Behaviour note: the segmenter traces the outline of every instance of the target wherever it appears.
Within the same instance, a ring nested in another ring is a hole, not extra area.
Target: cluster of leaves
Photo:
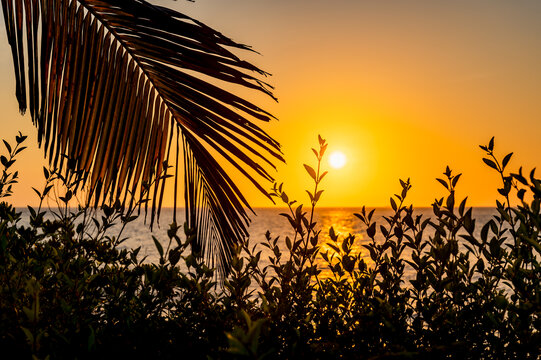
[[[44,169],[46,183],[43,191],[36,190],[41,204],[36,208],[29,207],[29,220],[25,226],[20,212],[5,202],[0,203],[0,346],[3,350],[2,358],[66,359],[83,358],[147,358],[176,358],[180,352],[204,354],[228,347],[225,332],[238,322],[237,314],[228,310],[212,290],[217,286],[214,271],[203,264],[200,255],[188,250],[195,238],[193,232],[185,227],[183,237],[179,232],[179,226],[172,224],[167,232],[169,243],[166,249],[155,239],[160,256],[159,264],[149,264],[139,255],[140,249],[122,249],[122,230],[137,217],[134,212],[140,204],[133,204],[126,213],[120,203],[95,209],[68,206],[83,190],[78,177],[63,177],[60,173]],[[54,195],[58,209],[42,211],[43,200],[50,195]],[[177,263],[184,261],[187,272],[181,272]],[[8,179],[14,178],[5,165]],[[220,341],[208,347],[210,339]],[[11,166],[14,160],[12,155],[7,165]],[[17,144],[21,143],[25,138],[17,138]]]
[[[484,147],[486,163],[501,175],[503,202],[498,201],[492,220],[480,225],[465,200],[457,202],[455,190],[460,177],[447,168],[439,182],[446,188],[447,196],[434,200],[432,217],[424,218],[405,203],[411,182],[401,181],[401,192],[390,199],[392,215],[385,217],[383,225],[374,222],[374,211],[363,209],[357,216],[365,225],[365,242],[360,252],[355,250],[356,235],[339,236],[331,227],[327,244],[313,219],[325,174],[320,167],[327,145],[320,137],[318,150],[314,149],[318,167],[305,166],[314,183],[308,212],[290,198],[279,184],[271,192],[288,207],[285,214],[294,235],[282,238],[267,232],[264,242],[253,245],[247,240],[234,248],[229,276],[218,280],[215,271],[205,265],[197,246],[191,246],[198,234],[184,226],[184,237],[179,234],[180,227],[173,223],[168,231],[168,244],[153,239],[161,259],[157,264],[149,264],[138,257],[139,249],[120,249],[121,235],[110,236],[111,224],[119,221],[123,226],[134,219],[134,214],[120,214],[121,206],[102,209],[103,217],[89,209],[60,209],[52,218],[39,208],[31,211],[30,226],[20,226],[20,215],[7,203],[0,204],[0,346],[10,353],[37,358],[84,358],[139,357],[170,358],[189,353],[192,358],[232,359],[251,358],[381,359],[385,358],[536,359],[541,353],[541,275],[540,270],[541,182],[532,171],[527,179],[520,170],[517,174],[505,173],[511,154],[500,163],[494,153],[494,140]],[[76,196],[73,183],[61,178],[63,184]],[[516,206],[511,194],[517,194]],[[49,179],[58,175],[47,173]]]

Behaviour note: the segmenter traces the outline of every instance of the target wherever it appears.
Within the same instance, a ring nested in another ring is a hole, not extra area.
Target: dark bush
[[[135,219],[136,204],[126,209],[119,204],[103,207],[99,213],[90,208],[71,209],[67,204],[83,186],[45,169],[46,187],[38,195],[42,201],[57,182],[64,195],[58,195],[59,209],[49,213],[40,208],[30,210],[29,226],[20,225],[21,214],[5,202],[0,204],[0,345],[6,358],[66,359],[83,358],[209,358],[422,359],[537,359],[540,355],[541,280],[540,275],[541,180],[532,172],[528,175],[506,173],[511,154],[500,163],[494,155],[494,140],[482,148],[487,156],[482,160],[500,174],[502,201],[496,201],[496,214],[487,224],[478,224],[465,200],[457,201],[455,190],[460,177],[447,168],[440,182],[448,194],[433,203],[433,218],[424,218],[405,202],[411,184],[400,180],[402,191],[391,199],[392,214],[381,225],[372,221],[374,212],[363,209],[357,216],[365,225],[369,242],[360,253],[353,251],[354,235],[339,237],[329,228],[328,251],[322,252],[322,235],[314,220],[314,211],[321,194],[320,184],[326,174],[319,169],[327,144],[320,138],[317,169],[304,165],[314,182],[309,211],[288,198],[281,185],[273,188],[272,195],[284,202],[289,210],[286,216],[295,236],[282,238],[268,232],[262,244],[242,243],[236,248],[228,278],[219,280],[190,246],[195,236],[192,230],[172,224],[168,232],[169,244],[154,241],[161,258],[158,264],[148,264],[139,257],[139,249],[120,250],[121,234],[110,236],[112,223],[126,225]],[[4,169],[0,185],[0,197],[8,196],[18,176],[10,170],[25,138],[18,135],[15,149],[6,144],[10,156],[1,158]],[[263,249],[272,256],[262,262]],[[367,252],[371,261],[362,259]]]

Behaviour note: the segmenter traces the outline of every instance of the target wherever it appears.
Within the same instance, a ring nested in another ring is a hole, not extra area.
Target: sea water
[[[314,214],[314,220],[317,224],[315,229],[321,231],[320,239],[321,253],[331,249],[325,245],[329,240],[329,230],[332,226],[335,232],[339,237],[339,242],[346,236],[350,234],[355,236],[353,247],[354,253],[359,253],[369,266],[371,262],[368,250],[362,246],[372,241],[366,234],[366,225],[354,214],[360,212],[361,208],[318,208]],[[173,208],[163,208],[159,223],[153,225],[152,232],[149,227],[149,217],[145,219],[145,214],[141,213],[137,219],[126,226],[120,235],[127,240],[121,243],[120,248],[134,249],[140,247],[139,258],[145,258],[145,262],[158,263],[159,259],[159,254],[152,238],[154,236],[162,245],[165,250],[170,242],[166,232],[173,217]],[[279,237],[278,243],[283,254],[287,254],[286,235],[293,239],[294,233],[288,220],[280,214],[290,212],[284,208],[255,208],[249,227],[250,246],[265,242],[265,234],[269,231],[272,238]],[[476,229],[475,236],[479,238],[481,228],[497,211],[493,208],[483,208],[477,207],[472,210],[473,216],[476,220]],[[393,215],[393,210],[388,208],[376,208],[372,220],[378,224],[375,240],[382,243],[384,239],[379,229],[379,225],[388,225],[384,217],[389,217]],[[262,267],[269,264],[269,257],[273,254],[268,248],[259,245],[257,249],[262,251],[261,262]],[[436,220],[431,208],[419,208],[414,210],[414,215],[422,215],[423,219],[430,218]],[[18,209],[22,214],[21,224],[28,224],[29,214],[28,209]],[[108,235],[118,237],[121,226],[117,224],[108,230]],[[185,214],[184,209],[177,209],[177,222],[183,225]],[[406,267],[406,279],[413,278],[413,273],[410,268]],[[432,227],[427,226],[425,237],[434,233]],[[325,262],[319,257],[318,262],[321,268],[325,271]],[[405,258],[409,258],[410,250],[406,249],[403,254]],[[181,238],[185,237],[182,227],[178,232]],[[55,212],[59,209],[50,209]],[[181,266],[182,270],[188,270]]]

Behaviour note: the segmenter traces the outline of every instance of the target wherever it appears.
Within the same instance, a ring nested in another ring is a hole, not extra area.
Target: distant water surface
[[[371,241],[366,234],[366,226],[353,214],[360,212],[361,208],[321,208],[316,211],[314,219],[317,223],[317,229],[321,230],[320,244],[329,240],[328,234],[331,225],[340,236],[340,240],[349,234],[355,234],[354,251],[360,252],[366,262],[370,263],[368,251],[361,246]],[[120,247],[134,249],[141,246],[140,257],[146,257],[146,262],[155,262],[159,261],[159,255],[152,239],[153,235],[166,247],[168,243],[167,230],[172,219],[173,209],[169,208],[164,208],[161,215],[160,224],[155,226],[151,232],[143,214],[124,229],[122,236],[128,238]],[[279,242],[282,252],[286,253],[285,236],[293,237],[293,232],[287,219],[279,214],[289,210],[281,208],[255,208],[256,216],[252,216],[252,221],[249,229],[250,243],[254,245],[265,241],[265,232],[270,231],[272,237],[280,237]],[[473,208],[473,215],[476,220],[477,237],[481,228],[496,212],[494,208]],[[379,225],[385,225],[384,216],[392,216],[393,210],[386,208],[376,208],[373,219]],[[424,220],[429,217],[434,218],[431,208],[417,208],[413,214],[422,215]],[[269,249],[261,246],[262,254],[262,265],[268,264]],[[183,209],[178,209],[177,214],[178,223],[183,223],[185,214]],[[23,223],[28,224],[29,213],[27,209],[19,209],[23,214]],[[121,226],[117,225],[108,232],[112,236],[116,236]],[[378,226],[378,235],[375,240],[383,241]],[[322,246],[322,252],[329,248]],[[183,235],[182,228],[178,232]]]

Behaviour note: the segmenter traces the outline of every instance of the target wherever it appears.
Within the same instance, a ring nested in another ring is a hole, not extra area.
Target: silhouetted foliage
[[[222,272],[227,271],[232,247],[247,236],[249,205],[223,164],[229,164],[255,185],[264,195],[269,196],[259,182],[273,180],[267,168],[274,168],[273,161],[282,161],[280,145],[255,123],[272,119],[272,115],[252,103],[225,90],[230,83],[259,91],[272,97],[271,87],[260,79],[268,74],[240,58],[231,51],[249,49],[201,23],[176,11],[141,0],[1,0],[7,36],[12,52],[16,84],[16,95],[21,113],[28,109],[38,132],[38,140],[53,167],[65,177],[78,177],[88,186],[85,195],[87,205],[112,204],[119,200],[122,207],[130,207],[136,202],[151,210],[150,223],[159,217],[166,179],[175,176],[174,206],[177,207],[177,185],[180,167],[184,168],[186,223],[198,233],[193,245],[201,249],[204,256]],[[174,175],[170,174],[172,163],[176,166]],[[184,160],[179,162],[179,153],[182,149]]]
[[[69,196],[77,196],[76,185],[55,172],[45,171],[47,189],[54,180],[64,184],[66,191],[58,196],[64,204],[52,217],[40,208],[30,210],[30,226],[19,225],[21,215],[5,202],[0,204],[0,345],[7,358],[127,358],[131,357],[215,359],[311,358],[320,359],[535,359],[540,357],[541,274],[540,270],[541,182],[532,171],[527,178],[522,172],[507,174],[510,154],[500,162],[494,153],[494,140],[482,149],[487,153],[484,162],[501,174],[504,202],[496,201],[495,215],[486,224],[478,224],[472,208],[467,207],[466,200],[457,201],[456,189],[460,176],[447,168],[439,181],[447,193],[434,201],[431,218],[424,218],[405,202],[412,184],[400,180],[401,191],[389,201],[394,213],[378,225],[373,220],[374,210],[363,209],[357,216],[365,225],[364,235],[370,240],[359,253],[353,250],[356,235],[340,236],[330,227],[328,245],[313,220],[324,173],[319,166],[327,145],[320,137],[320,149],[314,150],[318,163],[317,169],[304,165],[314,182],[309,212],[288,197],[282,185],[276,185],[271,193],[285,203],[289,211],[284,214],[295,234],[284,238],[267,232],[264,242],[253,245],[248,240],[233,248],[230,274],[220,281],[189,245],[198,235],[184,225],[184,236],[174,223],[167,232],[169,241],[166,245],[154,239],[161,260],[156,264],[145,263],[138,255],[140,249],[122,250],[117,246],[125,239],[108,234],[112,223],[133,221],[133,215],[119,212],[121,206],[101,208],[101,215],[86,207],[74,211],[67,207]],[[24,139],[18,136],[16,148],[8,147],[3,180],[10,179],[14,156]],[[519,205],[512,205],[516,194]],[[269,257],[266,266],[261,256]],[[46,191],[38,192],[42,200]],[[179,270],[182,263],[188,271]]]

